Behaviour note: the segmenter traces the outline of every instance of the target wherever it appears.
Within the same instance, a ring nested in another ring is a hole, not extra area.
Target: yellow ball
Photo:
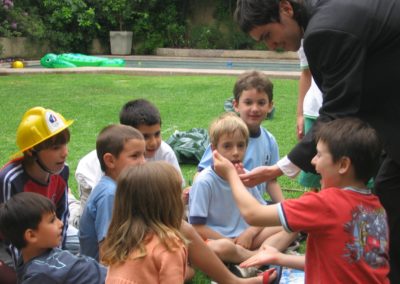
[[[22,61],[14,61],[13,63],[12,61],[11,67],[14,68],[24,68],[24,65]]]

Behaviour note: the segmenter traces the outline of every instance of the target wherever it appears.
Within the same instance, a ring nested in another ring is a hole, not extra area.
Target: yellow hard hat
[[[56,135],[61,132],[72,124],[73,120],[67,120],[60,114],[55,112],[50,109],[46,109],[42,107],[33,107],[26,112],[23,117],[21,121],[17,130],[16,141],[17,146],[21,150],[12,156],[17,156],[39,144],[47,139]]]

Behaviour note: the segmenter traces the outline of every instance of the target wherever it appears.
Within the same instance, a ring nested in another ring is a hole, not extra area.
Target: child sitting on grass
[[[124,168],[131,165],[138,165],[144,163],[145,143],[143,136],[139,131],[132,127],[124,125],[111,125],[104,128],[98,136],[96,143],[96,151],[100,162],[101,168],[106,174],[102,177],[89,196],[83,213],[81,218],[79,230],[79,237],[81,245],[81,253],[99,260],[99,246],[106,236],[107,231],[111,220],[116,190],[116,180]]]
[[[292,241],[292,237],[284,231],[281,226],[271,227],[250,227],[241,216],[240,212],[233,199],[231,190],[229,185],[224,179],[217,175],[212,167],[206,167],[197,177],[192,186],[189,197],[189,221],[204,239],[208,241],[209,246],[224,262],[235,263],[239,263],[252,256],[265,240],[272,236],[277,235],[286,240],[285,247]],[[244,122],[235,113],[225,113],[212,123],[209,131],[212,150],[217,150],[226,158],[233,163],[237,164],[241,163],[246,151],[249,133],[248,128]],[[266,204],[260,193],[256,187],[247,189],[253,197],[261,204]]]
[[[274,226],[281,225],[289,232],[303,231],[308,233],[306,257],[292,256],[288,259],[279,254],[280,260],[272,261],[281,264],[305,269],[306,283],[389,283],[388,276],[389,271],[388,254],[388,225],[385,211],[378,199],[365,185],[376,172],[381,151],[381,144],[374,129],[360,120],[353,118],[344,118],[321,124],[316,132],[317,154],[312,161],[321,177],[322,191],[318,193],[310,192],[297,199],[284,201],[276,205],[264,206],[253,198],[241,181],[233,164],[217,151],[214,151],[214,165],[217,173],[229,181],[234,198],[245,220],[253,226]],[[262,264],[265,260],[263,251],[253,259],[248,260],[247,264]]]
[[[56,208],[52,202],[47,198],[40,194],[29,192],[23,192],[14,195],[5,203],[0,204],[0,231],[7,241],[10,241],[15,247],[21,251],[21,256],[18,261],[17,268],[18,283],[55,283],[86,284],[91,283],[95,284],[104,283],[106,274],[106,268],[98,264],[94,259],[83,256],[76,256],[67,251],[58,248],[63,238],[63,223],[56,215]]]
[[[233,104],[235,110],[248,128],[249,132],[249,140],[243,160],[244,169],[251,170],[259,166],[274,165],[279,159],[279,152],[278,145],[274,136],[267,130],[262,125],[269,112],[273,110],[273,85],[266,75],[259,71],[254,70],[245,72],[238,77],[235,83],[233,90],[234,99]],[[258,185],[260,192],[263,197],[266,192],[268,193],[273,202],[281,202],[284,198],[280,186],[276,180],[271,180],[266,183]],[[212,150],[210,145],[206,150],[198,166],[199,173],[205,168],[212,165]]]
[[[162,122],[159,110],[150,101],[143,99],[137,99],[126,102],[121,109],[119,116],[120,123],[137,129],[144,135],[146,149],[145,156],[146,161],[165,161],[173,165],[179,172],[183,178],[179,164],[174,152],[170,146],[166,142],[162,141],[161,132],[161,126]],[[75,176],[79,187],[81,203],[81,215],[85,207],[87,198],[94,187],[97,184],[104,173],[100,166],[100,162],[94,149],[80,160],[76,170]],[[75,221],[75,223],[79,223],[79,215]]]
[[[184,283],[187,255],[186,240],[180,231],[184,211],[184,207],[181,198],[181,188],[182,180],[180,175],[173,166],[165,162],[149,162],[142,165],[127,167],[121,174],[118,181],[112,218],[107,235],[101,247],[102,256],[101,261],[109,267],[106,283]]]
[[[66,120],[61,114],[57,113],[50,109],[46,109],[42,107],[33,107],[26,111],[23,116],[16,132],[16,141],[19,151],[13,156],[17,157],[8,162],[0,171],[0,203],[4,203],[14,195],[23,192],[35,192],[47,197],[55,204],[57,217],[63,222],[61,247],[69,250],[74,253],[79,253],[79,242],[77,236],[77,230],[68,226],[69,211],[68,208],[68,187],[69,167],[65,164],[68,154],[68,144],[70,137],[69,126],[74,122],[71,120]],[[6,244],[1,245],[0,257],[2,261],[11,266],[16,264],[18,257],[18,250],[11,245],[9,248],[9,253],[5,251]]]

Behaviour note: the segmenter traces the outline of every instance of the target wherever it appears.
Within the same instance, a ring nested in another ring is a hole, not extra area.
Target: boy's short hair
[[[114,124],[106,127],[100,132],[97,138],[96,143],[96,149],[101,168],[105,172],[107,169],[103,158],[106,153],[109,153],[116,157],[123,151],[125,143],[131,139],[144,140],[144,138],[140,131],[132,127],[127,125],[118,124]]]
[[[150,126],[157,124],[161,124],[161,118],[159,110],[151,103],[144,99],[139,99],[135,100],[132,100],[126,103],[122,108],[120,112],[120,123],[122,124],[131,126],[137,128],[141,125],[145,125]]]
[[[216,147],[222,135],[227,134],[232,134],[238,131],[241,133],[246,140],[246,145],[248,144],[249,132],[248,128],[242,119],[237,116],[234,112],[228,112],[223,114],[213,121],[209,129],[210,143],[215,147]]]
[[[54,136],[33,147],[33,149],[38,150],[36,151],[47,149],[52,147],[69,143],[70,139],[70,132],[68,128],[66,129]]]
[[[24,248],[27,244],[24,235],[26,230],[31,229],[36,230],[41,222],[43,214],[55,212],[56,210],[55,205],[47,198],[41,194],[30,192],[22,192],[12,196],[6,203],[0,204],[0,230],[2,237],[13,244],[18,249]]]
[[[69,129],[66,129],[61,132],[52,137],[51,137],[37,145],[32,148],[31,151],[39,152],[37,151],[39,151],[48,149],[54,146],[68,144],[70,139],[70,133]],[[35,155],[32,155],[28,154],[28,150],[23,153],[24,155],[24,159],[25,163],[30,164],[32,163],[37,159]]]
[[[382,150],[382,146],[380,141],[376,132],[368,123],[364,122],[357,118],[342,118],[340,119],[336,119],[327,123],[322,123],[317,126],[315,137],[317,142],[321,141],[327,145],[334,162],[336,162],[341,158],[346,156],[350,159],[353,166],[356,178],[361,181],[367,183],[369,179],[375,175],[378,169],[379,163],[378,163]]]
[[[252,70],[253,71],[248,71],[240,75],[237,79],[234,86],[233,91],[235,101],[238,102],[243,91],[248,90],[255,89],[259,92],[263,92],[268,96],[269,102],[273,102],[273,85],[266,75],[260,71]]]

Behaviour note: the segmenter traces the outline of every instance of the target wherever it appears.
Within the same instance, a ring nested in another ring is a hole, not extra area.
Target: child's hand
[[[235,163],[234,165],[236,169],[236,171],[240,176],[240,174],[244,174],[245,172],[244,167],[242,163]]]
[[[187,205],[189,200],[189,192],[191,187],[189,186],[185,188],[184,188],[182,192],[182,200],[185,205]]]
[[[241,246],[242,247],[246,249],[250,249],[252,245],[253,241],[253,235],[244,231],[243,233],[238,236],[238,237],[234,239],[236,244]]]
[[[245,267],[258,266],[266,264],[277,264],[277,261],[281,252],[280,252],[275,248],[271,246],[267,245],[263,245],[260,249],[258,253],[240,264],[240,267]]]
[[[227,180],[228,178],[229,173],[234,172],[236,172],[235,166],[227,159],[220,155],[217,150],[214,150],[213,153],[214,169],[216,173],[224,179]]]

